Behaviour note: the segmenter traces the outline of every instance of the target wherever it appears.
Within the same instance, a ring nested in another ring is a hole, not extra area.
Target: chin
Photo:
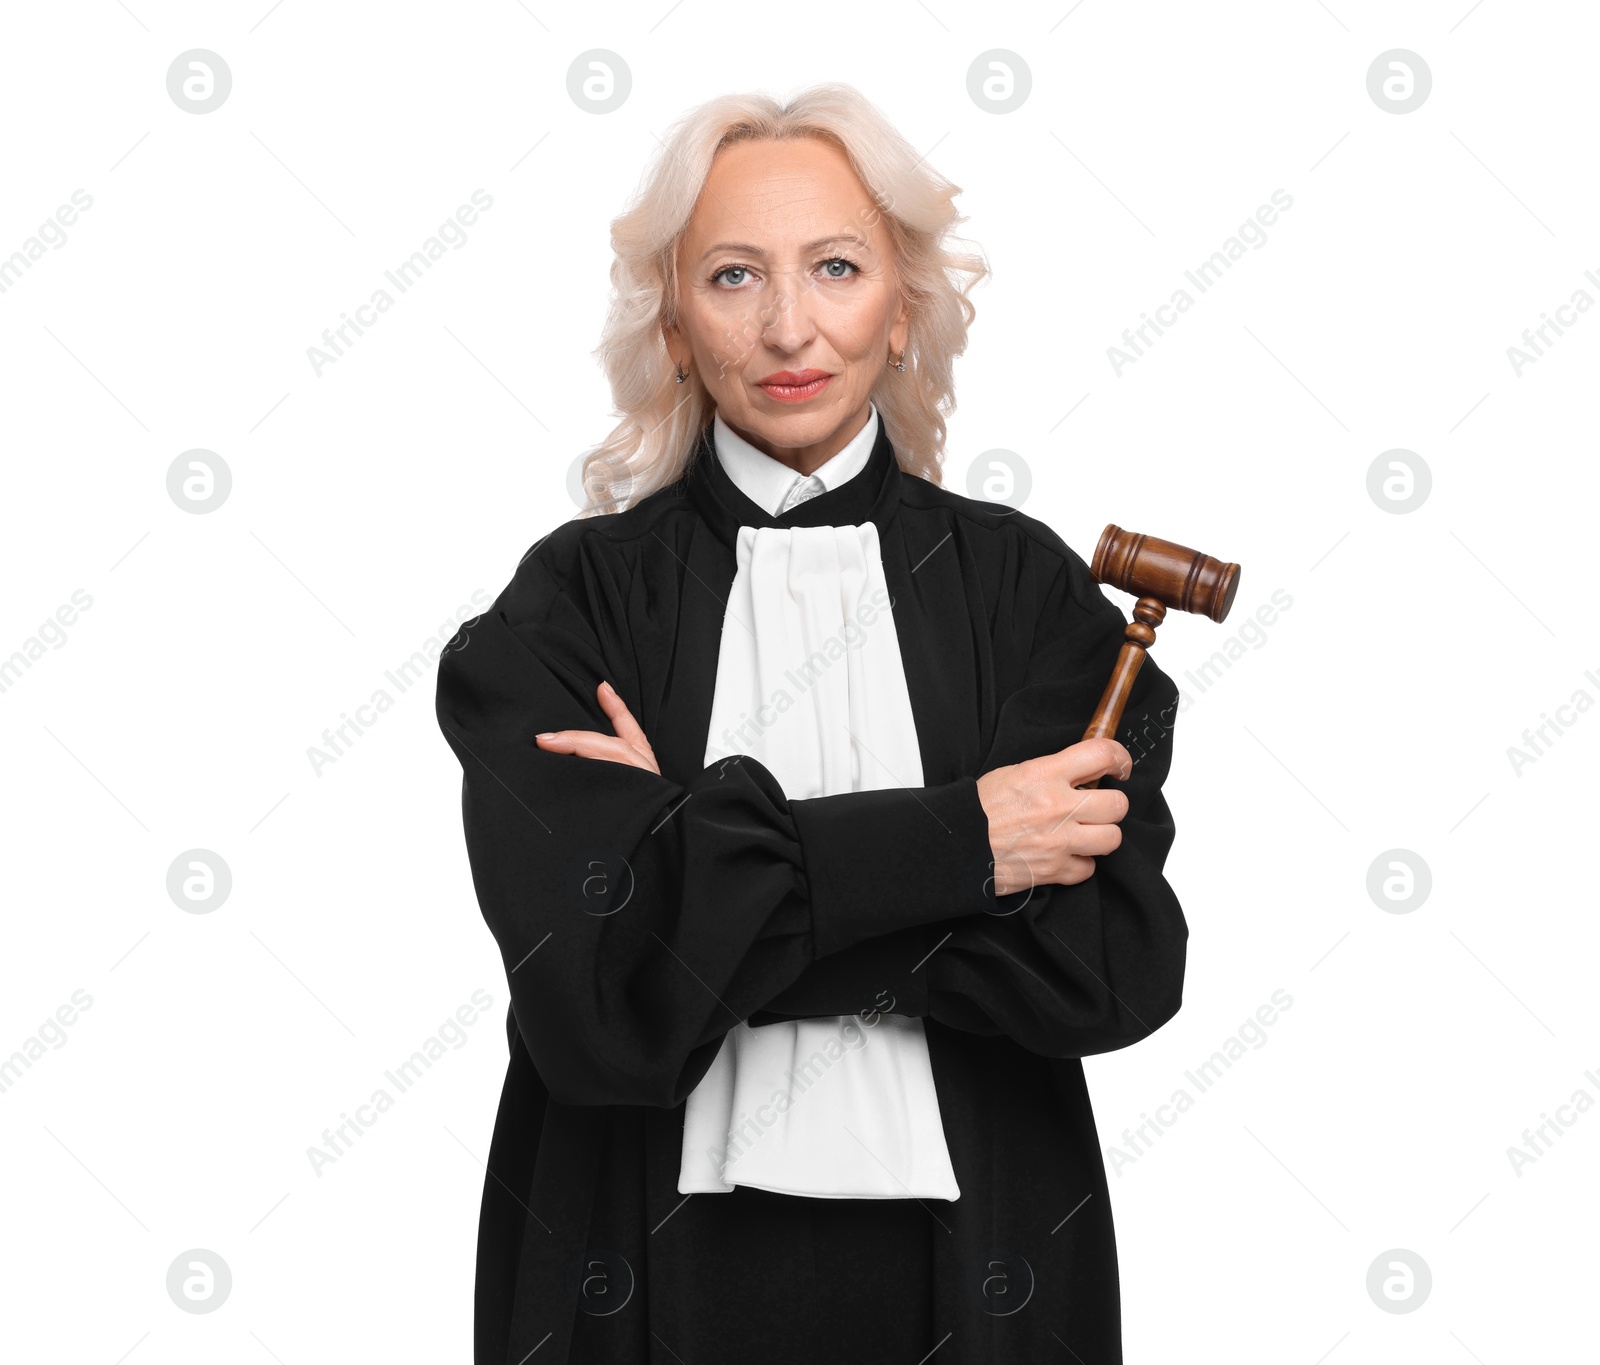
[[[789,447],[812,446],[826,440],[840,427],[840,414],[833,411],[790,415],[778,414],[774,417],[763,416],[751,429],[774,446]]]
[[[793,438],[795,433],[814,432],[824,433],[835,425],[843,409],[827,395],[819,395],[818,399],[804,404],[789,404],[758,394],[749,399],[744,411],[745,425],[752,430],[776,433],[781,432]]]

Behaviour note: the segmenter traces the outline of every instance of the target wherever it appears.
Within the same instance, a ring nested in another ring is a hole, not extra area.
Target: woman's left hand
[[[543,750],[626,763],[660,775],[660,770],[651,746],[642,729],[611,685],[603,681],[597,690],[599,704],[617,732],[614,737],[596,731],[570,730],[543,733],[536,736],[536,744]]]

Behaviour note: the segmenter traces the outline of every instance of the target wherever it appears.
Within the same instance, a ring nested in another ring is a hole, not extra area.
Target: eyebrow
[[[801,248],[802,253],[809,253],[836,242],[850,242],[870,250],[871,244],[860,236],[851,233],[834,235],[803,244]],[[762,256],[766,254],[761,247],[745,243],[723,242],[709,247],[702,255],[701,260],[719,252],[738,252],[754,256]]]

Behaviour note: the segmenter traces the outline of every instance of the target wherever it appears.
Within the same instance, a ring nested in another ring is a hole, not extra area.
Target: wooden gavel
[[[1241,567],[1168,541],[1130,532],[1110,523],[1104,529],[1095,550],[1090,570],[1096,581],[1137,595],[1132,622],[1126,627],[1125,638],[1107,685],[1083,738],[1115,737],[1137,674],[1169,608],[1202,614],[1219,623],[1228,616],[1238,585]]]

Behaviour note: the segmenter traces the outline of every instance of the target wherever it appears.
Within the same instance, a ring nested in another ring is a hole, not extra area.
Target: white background
[[[1027,507],[1087,556],[1107,520],[1195,546],[1245,566],[1233,619],[1168,618],[1155,655],[1188,693],[1168,793],[1180,832],[1167,869],[1192,926],[1184,1009],[1155,1037],[1086,1064],[1107,1154],[1281,988],[1294,1000],[1245,1056],[1112,1178],[1128,1360],[1520,1362],[1591,1349],[1598,1113],[1585,1110],[1519,1175],[1507,1151],[1581,1089],[1600,1100],[1588,838],[1598,717],[1591,708],[1519,772],[1507,749],[1579,690],[1600,699],[1590,531],[1598,309],[1517,372],[1506,350],[1600,272],[1593,8],[1489,1],[1170,4],[613,5],[586,15],[547,4],[226,6],[136,1],[8,7],[0,75],[6,129],[0,257],[19,250],[81,188],[94,204],[0,295],[5,447],[0,658],[20,648],[80,589],[93,603],[0,697],[7,849],[0,1058],[25,1045],[78,990],[93,1000],[0,1098],[5,1356],[75,1361],[468,1360],[477,1205],[505,1060],[505,974],[474,901],[460,829],[459,769],[433,721],[433,675],[399,695],[384,675],[504,584],[527,547],[571,513],[571,463],[610,430],[610,396],[592,356],[607,301],[608,230],[672,119],[720,91],[851,81],[952,181],[989,263],[951,425],[946,480],[960,491],[981,452],[1015,451],[1034,475]],[[306,352],[480,188],[494,197],[467,238],[319,377]],[[1196,306],[1119,375],[1106,352],[1280,188],[1294,204]],[[319,1176],[306,1152],[481,988],[494,1002],[424,1079]],[[183,1314],[164,1291],[168,1265],[191,1247],[222,1256],[234,1285],[219,1312]],[[166,93],[167,67],[191,47],[226,58],[234,88],[214,113],[184,113]],[[568,97],[567,67],[590,47],[622,55],[634,85],[620,110],[595,116]],[[167,467],[194,447],[219,453],[234,481],[220,510],[191,516],[167,496]],[[234,882],[220,910],[184,914],[166,894],[168,865],[195,847],[221,855]],[[1434,1288],[1414,1313],[1380,1312],[1365,1288],[1369,1265],[1395,1247],[1427,1262]],[[1366,71],[1389,48],[1421,54],[1434,80],[1422,107],[1397,116],[1368,97]],[[1426,503],[1400,516],[1368,496],[1367,468],[1389,449],[1415,451],[1433,473]],[[998,47],[1023,58],[1033,89],[1014,113],[988,113],[966,93],[973,59]],[[1432,895],[1410,913],[1385,913],[1365,889],[1372,861],[1398,847],[1431,869]],[[314,771],[306,749],[380,687],[396,702],[335,764]],[[1210,688],[1185,679],[1278,590],[1293,600]]]

